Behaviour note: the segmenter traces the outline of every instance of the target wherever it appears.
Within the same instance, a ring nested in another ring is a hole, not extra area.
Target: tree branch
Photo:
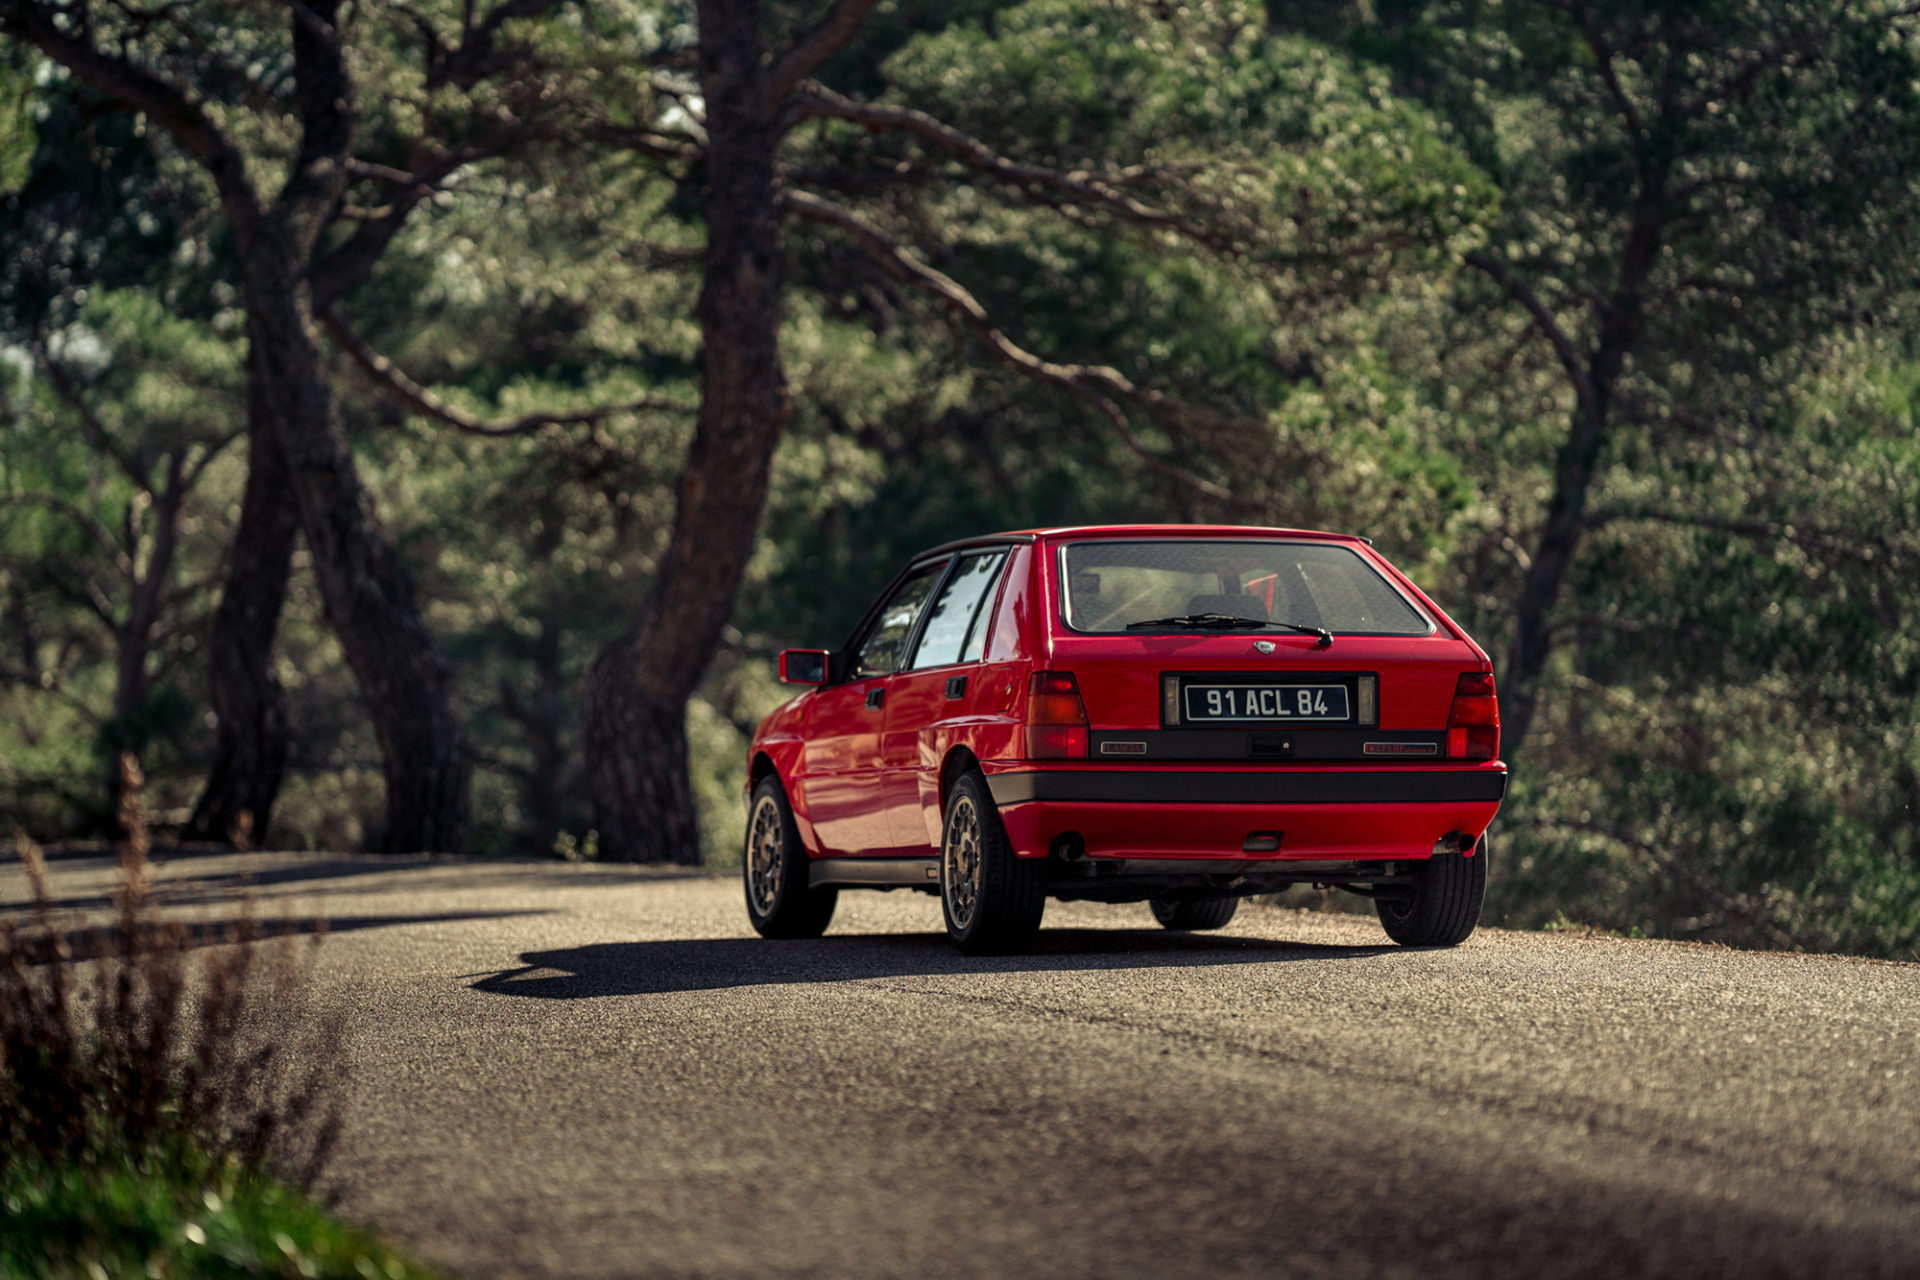
[[[836,0],[820,23],[800,35],[769,69],[763,81],[763,107],[771,114],[788,95],[831,57],[851,42],[878,0]]]
[[[112,601],[93,578],[79,576],[61,566],[8,560],[16,570],[30,576],[61,597],[93,614],[111,634],[117,634],[121,623],[115,618]],[[110,531],[86,514],[50,495],[27,493],[0,496],[0,510],[9,505],[38,505],[52,508],[85,524],[88,532],[113,561],[115,571],[130,579],[132,568],[125,552],[115,545]]]
[[[112,460],[135,485],[144,491],[151,489],[151,479],[139,458],[123,449],[72,380],[44,348],[37,345],[33,348],[33,360],[61,400],[74,411],[93,447]]]
[[[57,495],[37,492],[23,492],[0,495],[0,509],[9,506],[38,506],[65,517],[87,532],[113,564],[116,571],[131,580],[135,577],[136,570],[127,552],[115,539],[110,529],[94,516],[70,501]]]
[[[1646,522],[1704,529],[1746,537],[1788,541],[1804,547],[1837,549],[1868,558],[1875,554],[1884,555],[1890,564],[1899,565],[1908,557],[1920,556],[1920,549],[1886,537],[1832,526],[1761,520],[1743,520],[1707,515],[1644,509],[1610,508],[1593,513],[1588,519],[1589,527],[1597,528],[1607,523]]]
[[[1482,250],[1473,250],[1464,255],[1465,263],[1490,277],[1527,311],[1537,328],[1548,341],[1571,381],[1583,408],[1590,413],[1597,408],[1597,399],[1591,378],[1576,348],[1554,314],[1527,283],[1511,272],[1504,263]]]
[[[1120,186],[1129,175],[1103,175],[1081,170],[1065,171],[1013,160],[998,153],[982,141],[918,109],[860,103],[816,84],[794,100],[788,124],[819,118],[841,119],[873,129],[905,132],[952,154],[968,167],[1023,188],[1045,190],[1106,209],[1138,224],[1168,229],[1223,254],[1237,251],[1233,243],[1178,215],[1148,205],[1127,194]]]
[[[63,687],[57,679],[50,685],[41,674],[25,670],[0,667],[0,685],[13,685],[51,696],[67,705],[91,725],[97,728],[102,725],[104,719],[81,698]]]
[[[385,357],[374,351],[329,307],[315,313],[335,341],[372,379],[397,400],[418,413],[468,434],[494,438],[527,435],[552,427],[593,424],[618,415],[641,412],[694,413],[693,407],[662,398],[648,397],[628,403],[570,412],[529,414],[516,419],[489,422],[448,404],[427,388],[413,380]]]
[[[692,141],[641,128],[604,123],[587,125],[581,134],[582,139],[658,159],[692,164],[704,158],[704,148]]]
[[[497,42],[502,28],[511,21],[541,17],[557,5],[560,0],[503,0],[476,25],[469,22],[464,31],[460,45],[432,61],[427,73],[426,84],[429,92],[448,83],[468,89],[498,69]],[[435,35],[435,53],[444,47]]]
[[[993,322],[986,310],[963,286],[913,255],[906,247],[851,210],[807,192],[787,187],[779,194],[780,205],[791,213],[838,229],[858,242],[889,277],[931,295],[966,328],[996,360],[1030,380],[1065,389],[1105,416],[1126,448],[1153,470],[1211,498],[1243,506],[1247,505],[1228,489],[1164,458],[1138,436],[1115,396],[1173,418],[1249,427],[1258,426],[1251,420],[1230,419],[1139,386],[1109,366],[1055,363],[1042,359],[1013,342]]]
[[[194,490],[207,469],[227,448],[247,434],[247,427],[243,425],[232,429],[218,438],[206,444],[202,453],[187,469],[180,482],[183,492]]]
[[[243,247],[250,241],[260,216],[260,203],[240,152],[191,97],[154,73],[124,57],[102,52],[86,40],[76,38],[55,27],[51,8],[33,0],[0,0],[0,32],[25,41],[68,69],[77,79],[126,108],[144,114],[165,129],[188,154],[202,165],[215,183],[232,229]]]
[[[1619,79],[1612,49],[1603,40],[1599,27],[1599,14],[1593,10],[1583,10],[1581,17],[1583,34],[1596,59],[1602,82],[1613,105],[1627,127],[1633,144],[1634,164],[1644,175],[1644,149],[1646,133],[1640,114],[1626,93]]]
[[[471,145],[438,155],[412,172],[356,161],[348,162],[352,176],[375,178],[388,184],[381,216],[362,223],[346,240],[315,263],[308,273],[316,309],[325,309],[366,278],[415,208],[456,172],[468,165],[506,153],[517,139],[501,137],[482,145]]]

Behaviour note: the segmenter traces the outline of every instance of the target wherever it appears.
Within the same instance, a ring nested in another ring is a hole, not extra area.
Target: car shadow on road
[[[38,967],[59,958],[97,958],[114,955],[139,954],[184,944],[188,948],[229,945],[243,938],[262,940],[284,937],[320,937],[393,927],[503,919],[550,913],[523,909],[329,917],[321,916],[263,915],[247,918],[243,929],[240,917],[186,922],[155,920],[144,922],[129,948],[126,935],[117,924],[84,925],[21,939],[16,947],[27,963]]]
[[[894,977],[1132,970],[1360,959],[1404,950],[1391,945],[1348,946],[1138,930],[1061,929],[1044,931],[1029,955],[969,958],[955,952],[945,934],[838,935],[814,940],[777,942],[751,938],[618,942],[522,953],[522,966],[477,978],[470,986],[481,992],[544,999],[570,999],[833,982]]]
[[[187,907],[228,901],[243,893],[263,899],[296,898],[322,894],[333,900],[349,894],[374,895],[415,891],[411,876],[440,873],[444,886],[464,892],[525,884],[573,888],[692,878],[683,867],[660,868],[625,864],[583,866],[550,859],[464,858],[435,855],[294,855],[270,853],[257,860],[245,852],[167,849],[153,859],[158,874],[149,893],[156,903],[170,907]],[[49,864],[59,864],[53,887],[66,889],[72,875],[115,872],[118,856],[110,849],[87,846],[48,854]],[[114,906],[117,881],[96,882],[87,887],[48,898],[45,907],[60,911],[101,911]],[[0,899],[0,918],[27,913],[37,905],[30,894]],[[0,850],[0,873],[18,860]],[[178,870],[176,864],[191,859],[194,870]]]

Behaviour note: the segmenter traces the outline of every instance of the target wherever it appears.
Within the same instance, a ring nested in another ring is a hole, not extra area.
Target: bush
[[[89,925],[57,908],[42,851],[20,832],[13,839],[33,894],[30,917],[0,923],[0,1275],[394,1275],[418,1272],[366,1233],[332,1221],[309,1196],[339,1132],[338,1106],[330,1086],[343,1058],[340,1021],[299,1017],[307,970],[301,954],[320,934],[265,936],[248,895],[228,920],[189,924],[164,917],[152,898],[140,775],[130,755],[122,757],[120,872],[112,925]],[[304,1028],[291,1042],[276,1033],[289,1025]]]

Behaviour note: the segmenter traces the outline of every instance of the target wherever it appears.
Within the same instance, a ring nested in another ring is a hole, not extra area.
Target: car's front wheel
[[[1045,909],[1045,884],[1042,861],[1019,859],[1008,840],[984,780],[978,772],[969,772],[956,781],[949,795],[941,849],[940,878],[943,911],[950,938],[963,953],[973,955],[1021,952],[1031,947]]]
[[[1210,897],[1157,897],[1149,901],[1153,916],[1163,928],[1179,931],[1208,931],[1222,928],[1235,917],[1239,899],[1232,896]]]
[[[1424,947],[1449,947],[1461,943],[1474,931],[1483,907],[1490,855],[1488,837],[1482,836],[1471,857],[1455,853],[1434,855],[1422,869],[1410,894],[1376,899],[1377,914],[1390,938],[1401,945]]]
[[[752,791],[743,861],[743,873],[747,910],[753,928],[764,937],[786,939],[819,937],[828,926],[837,902],[837,889],[810,887],[808,859],[784,791],[778,777],[769,773]]]

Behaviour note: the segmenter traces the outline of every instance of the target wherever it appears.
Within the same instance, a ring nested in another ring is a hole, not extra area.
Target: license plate
[[[1348,687],[1340,684],[1315,685],[1225,684],[1187,683],[1182,690],[1185,723],[1271,723],[1348,722],[1351,718]]]

